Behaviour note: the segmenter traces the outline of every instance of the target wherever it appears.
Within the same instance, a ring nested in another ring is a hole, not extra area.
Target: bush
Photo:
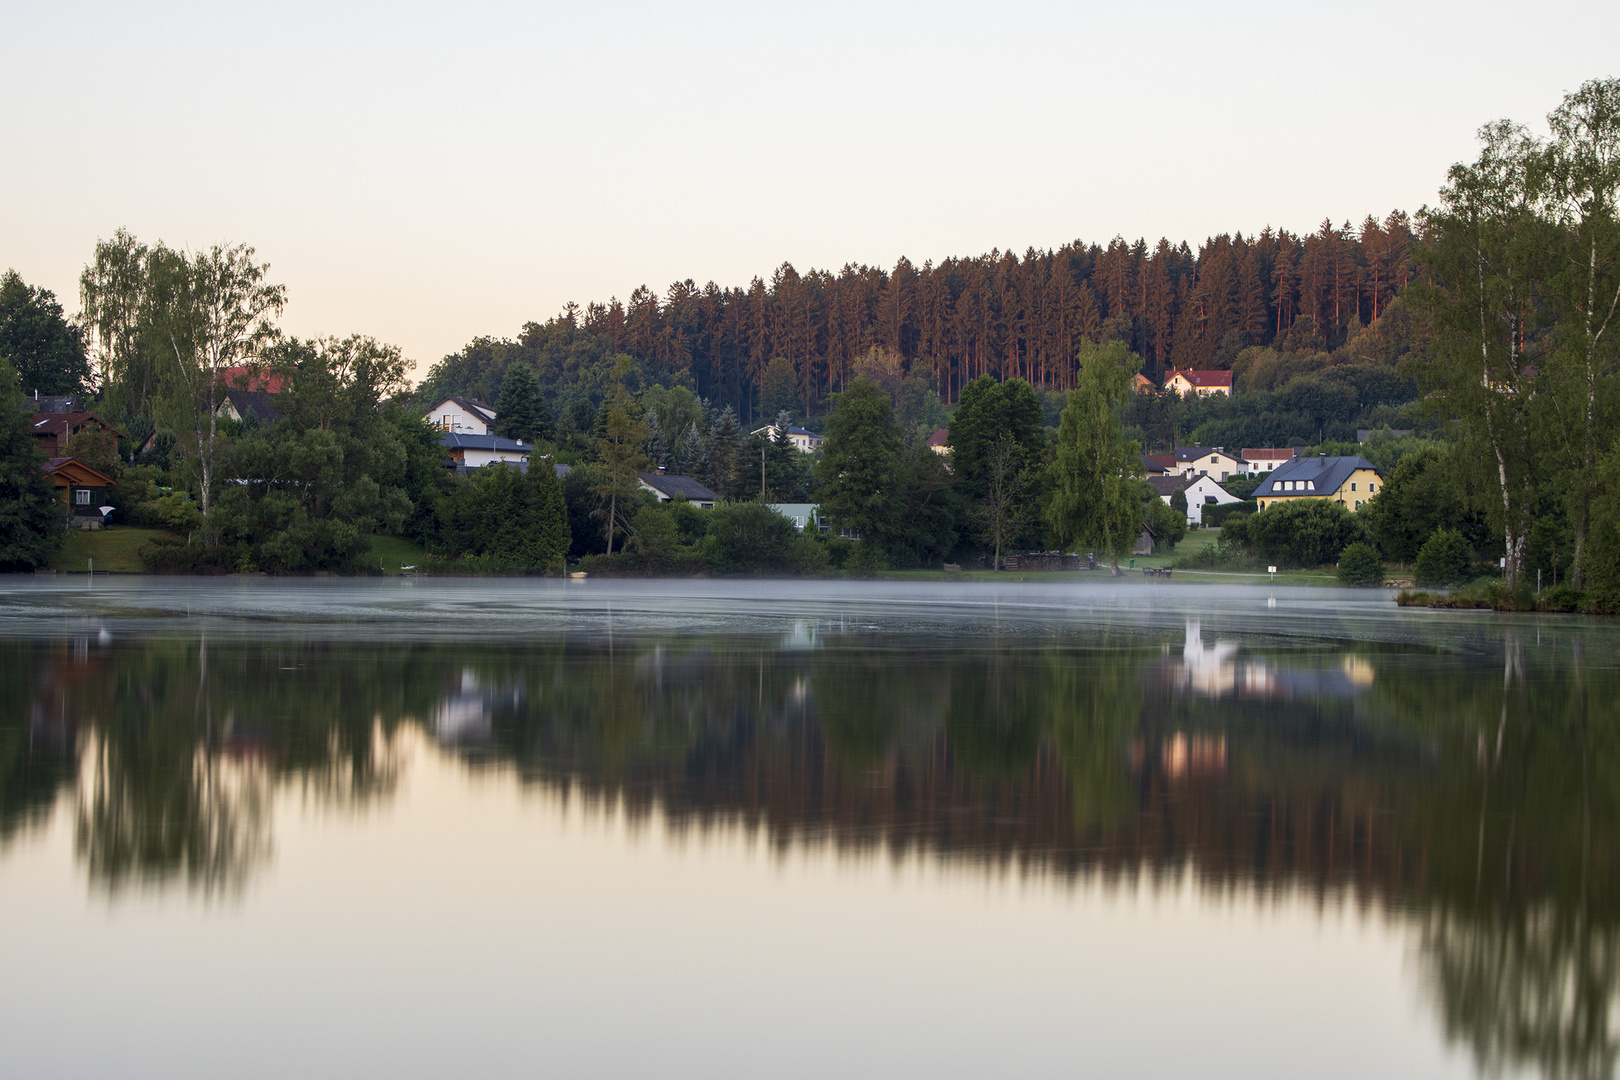
[[[234,546],[218,545],[210,549],[175,539],[161,537],[150,541],[138,550],[138,556],[148,572],[158,574],[226,574],[237,571],[240,553]]]
[[[1385,568],[1383,560],[1377,548],[1364,541],[1358,541],[1347,546],[1341,554],[1338,565],[1338,578],[1341,584],[1352,586],[1379,586],[1384,578]]]
[[[1277,566],[1314,567],[1337,562],[1344,549],[1353,543],[1371,539],[1365,523],[1340,504],[1321,499],[1306,499],[1271,507],[1247,520],[1249,549]]]
[[[785,572],[795,570],[793,550],[799,535],[792,522],[763,503],[752,502],[718,506],[711,511],[705,543],[713,569],[718,573],[759,573],[769,571]]]
[[[1418,552],[1415,567],[1414,583],[1418,586],[1457,586],[1467,583],[1471,576],[1472,552],[1465,538],[1456,530],[1442,528],[1434,531]]]
[[[1586,610],[1588,597],[1585,592],[1568,585],[1558,585],[1544,590],[1536,599],[1536,609],[1544,611],[1573,613]]]

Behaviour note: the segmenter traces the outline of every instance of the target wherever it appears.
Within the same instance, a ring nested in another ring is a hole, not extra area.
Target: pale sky
[[[1522,3],[746,4],[89,3],[0,1],[5,46],[0,71],[0,262],[77,310],[77,273],[115,229],[193,249],[217,242],[249,242],[291,294],[283,325],[297,335],[366,333],[402,346],[418,373],[478,335],[508,336],[563,307],[689,278],[739,286],[789,260],[801,271],[853,262],[881,265],[1123,236],[1198,241],[1211,233],[1277,226],[1297,231],[1431,201],[1449,163],[1472,156],[1476,128],[1501,115],[1535,125],[1584,79],[1619,75],[1620,4],[1558,0]]]

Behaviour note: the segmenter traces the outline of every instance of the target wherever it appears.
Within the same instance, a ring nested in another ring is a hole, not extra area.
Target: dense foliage
[[[65,510],[56,499],[51,483],[41,471],[42,457],[37,448],[29,426],[31,411],[26,408],[15,374],[4,357],[0,355],[0,570],[30,570],[46,564],[60,546],[65,523]]]

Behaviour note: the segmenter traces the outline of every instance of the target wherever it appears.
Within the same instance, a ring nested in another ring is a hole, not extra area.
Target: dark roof
[[[1172,495],[1177,491],[1184,490],[1194,478],[1176,475],[1161,475],[1147,476],[1147,481],[1159,496],[1167,496]]]
[[[1288,460],[1298,456],[1297,448],[1245,448],[1240,452],[1244,460],[1256,461]]]
[[[493,422],[496,418],[497,413],[493,406],[473,398],[452,395],[440,400],[437,404],[441,404],[445,401],[453,402],[475,415],[480,417],[487,423]]]
[[[1359,456],[1330,457],[1326,456],[1308,456],[1294,458],[1273,470],[1252,494],[1254,498],[1278,496],[1311,495],[1324,496],[1334,492],[1347,481],[1351,473],[1359,469],[1379,470],[1372,463]],[[1306,481],[1314,486],[1302,492],[1281,490],[1283,481]]]
[[[32,403],[37,414],[50,414],[71,413],[81,411],[80,405],[85,403],[83,398],[78,395],[40,395],[34,399]]]
[[[1141,455],[1144,465],[1150,473],[1165,473],[1169,467],[1175,464],[1175,454],[1152,453]]]
[[[1219,453],[1232,458],[1240,460],[1236,454],[1232,454],[1221,447],[1187,447],[1175,449],[1175,459],[1180,462],[1186,462],[1195,460],[1213,453]]]
[[[274,406],[279,395],[263,391],[233,389],[226,389],[226,397],[235,409],[238,415],[244,419],[250,414],[254,415],[261,424],[269,424],[281,418],[283,414]]]
[[[926,441],[927,446],[933,447],[937,446],[942,447],[950,447],[949,432],[949,428],[935,430]]]
[[[490,435],[480,435],[456,433],[447,433],[440,436],[440,445],[446,448],[476,449],[491,451],[503,450],[528,453],[533,450],[532,444]]]
[[[638,474],[643,482],[668,498],[683,497],[690,501],[697,502],[701,501],[714,502],[719,501],[719,495],[691,477],[666,474],[644,473]]]
[[[80,412],[36,414],[31,423],[31,432],[36,435],[67,432],[71,434],[76,429],[93,420],[103,428],[123,436],[122,431],[93,413]]]

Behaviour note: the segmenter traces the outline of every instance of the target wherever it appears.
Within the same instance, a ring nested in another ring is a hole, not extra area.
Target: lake
[[[1570,617],[1397,609],[1384,592],[1172,585],[669,581],[125,579],[0,577],[0,1071],[15,1077],[691,1076],[1612,1077],[1620,1050],[1620,629]]]

